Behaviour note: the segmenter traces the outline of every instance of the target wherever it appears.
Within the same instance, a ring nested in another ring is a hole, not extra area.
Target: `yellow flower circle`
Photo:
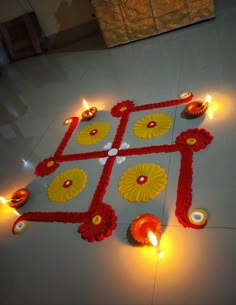
[[[81,169],[75,168],[74,169],[70,169],[63,172],[54,178],[54,179],[51,183],[48,188],[48,197],[51,201],[59,203],[64,203],[69,200],[76,196],[82,191],[86,184],[87,180],[87,176],[85,172]]]
[[[128,108],[124,106],[120,108],[120,111],[123,112]]]
[[[109,132],[110,128],[110,126],[108,123],[104,122],[97,122],[89,125],[80,131],[77,137],[77,143],[81,145],[90,145],[95,144],[103,140]]]
[[[136,137],[144,139],[149,139],[157,137],[159,137],[168,131],[172,124],[172,117],[163,113],[154,113],[145,116],[135,123],[134,127],[133,128],[133,132]]]
[[[98,225],[100,222],[101,224],[102,218],[100,215],[95,215],[92,220],[92,223],[96,225]]]
[[[167,175],[165,170],[158,165],[151,163],[146,163],[142,164],[139,164],[135,166],[130,168],[124,173],[119,182],[119,191],[122,197],[130,202],[145,202],[152,199],[158,195],[165,187],[167,183]]]
[[[188,138],[186,142],[187,142],[188,145],[193,145],[198,141],[194,138]]]

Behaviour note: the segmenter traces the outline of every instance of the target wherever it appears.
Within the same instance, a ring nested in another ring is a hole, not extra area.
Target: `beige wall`
[[[89,0],[0,0],[0,22],[3,22],[12,19],[29,11],[33,9],[37,16],[42,28],[44,32],[47,36],[64,30],[73,27],[90,20],[93,19],[92,15],[93,11]]]

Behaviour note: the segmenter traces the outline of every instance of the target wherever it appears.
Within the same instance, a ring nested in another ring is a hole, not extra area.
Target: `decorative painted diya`
[[[157,246],[160,238],[162,229],[162,225],[160,219],[154,215],[152,214],[143,214],[138,216],[137,216],[132,223],[129,229],[132,237],[138,244],[145,245],[152,245]]]
[[[186,115],[190,116],[191,117],[198,117],[205,113],[208,108],[208,103],[206,102],[194,101],[192,102],[191,102],[187,105],[186,106],[184,111]]]
[[[191,223],[195,225],[202,225],[206,223],[208,219],[208,215],[206,211],[202,209],[201,209],[198,208],[193,210],[188,213],[188,217]]]
[[[92,107],[88,109],[86,109],[86,110],[82,112],[82,118],[85,120],[89,120],[93,118],[96,114],[97,113],[97,109],[96,107]]]
[[[187,92],[183,92],[178,95],[178,96],[180,99],[184,99],[188,98],[193,94],[189,91],[185,91]]]
[[[19,208],[24,205],[27,200],[28,200],[30,193],[28,189],[24,188],[23,188],[16,191],[12,194],[10,199],[9,206],[13,207],[14,208]]]
[[[24,232],[28,227],[29,225],[27,221],[23,220],[19,222],[15,225],[14,224],[13,230],[13,234],[20,234]]]

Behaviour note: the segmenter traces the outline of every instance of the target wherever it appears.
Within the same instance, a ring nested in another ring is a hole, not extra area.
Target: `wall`
[[[29,11],[33,10],[36,14],[43,30],[46,36],[49,36],[67,29],[75,27],[86,22],[95,19],[92,15],[93,11],[89,0],[24,0],[0,0],[0,22],[3,22],[12,19],[25,13]]]

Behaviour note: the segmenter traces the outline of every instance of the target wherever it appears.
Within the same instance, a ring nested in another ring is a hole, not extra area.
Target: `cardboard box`
[[[155,35],[204,20],[215,17],[214,0],[133,0],[92,0],[91,2],[98,20],[100,28],[107,46],[110,47]]]

